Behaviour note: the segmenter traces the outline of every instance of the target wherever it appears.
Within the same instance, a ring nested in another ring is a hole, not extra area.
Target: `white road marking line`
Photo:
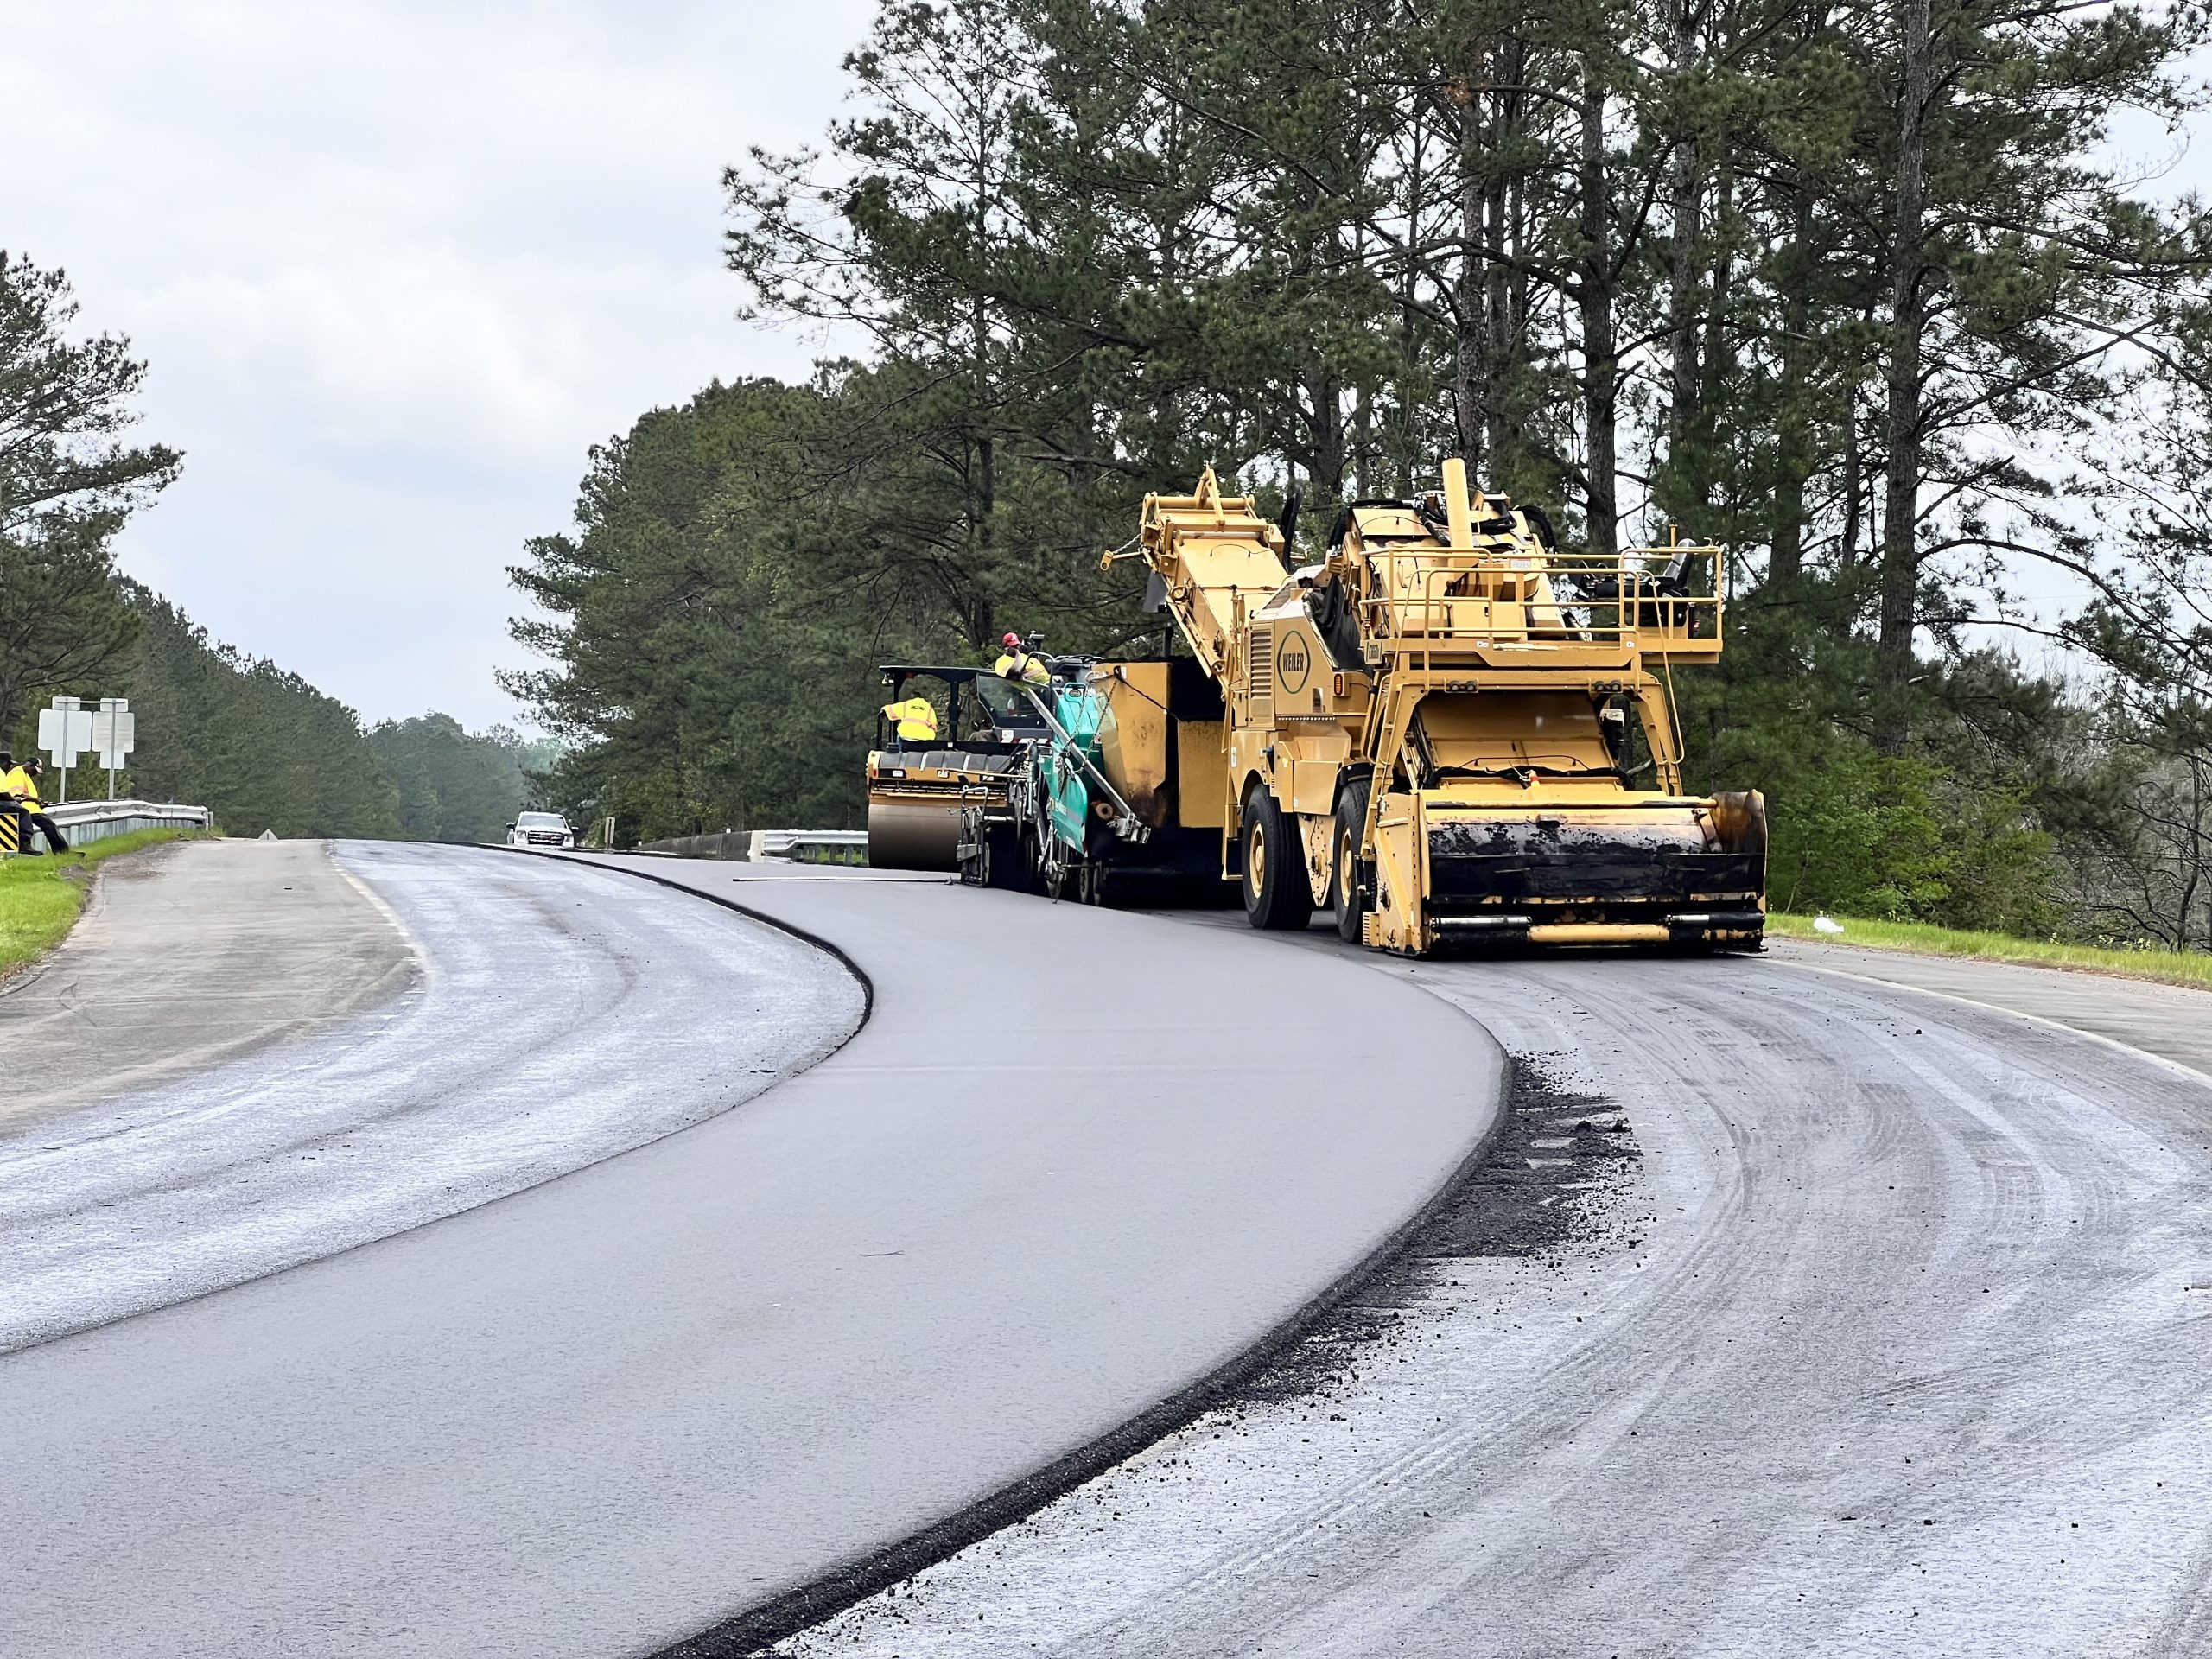
[[[1789,962],[1787,966],[1893,989],[1904,989],[2021,1020],[2088,1040],[2135,1057],[2196,1084],[2212,1088],[2212,1073],[2096,1032],[2040,1015],[1927,987],[1801,962]]]

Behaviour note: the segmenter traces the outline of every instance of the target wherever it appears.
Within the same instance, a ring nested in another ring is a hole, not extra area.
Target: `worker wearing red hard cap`
[[[1002,637],[1003,653],[996,661],[994,671],[1001,677],[1020,681],[1040,687],[1049,685],[1051,679],[1050,672],[1039,658],[1026,649],[1019,635],[1010,631]]]

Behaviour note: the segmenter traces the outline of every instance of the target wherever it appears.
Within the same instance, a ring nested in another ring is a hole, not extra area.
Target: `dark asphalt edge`
[[[1510,1057],[1487,1028],[1464,1009],[1447,1004],[1491,1050],[1497,1063],[1489,1121],[1474,1146],[1426,1201],[1373,1250],[1271,1331],[1187,1387],[1045,1467],[982,1497],[924,1530],[777,1596],[696,1636],[646,1653],[645,1659],[748,1659],[1021,1521],[1235,1396],[1356,1298],[1399,1268],[1408,1247],[1482,1170],[1504,1122]]]
[[[810,931],[754,909],[720,893],[709,892],[645,869],[601,861],[609,855],[589,857],[493,844],[485,843],[482,849],[587,867],[632,876],[720,906],[824,951],[838,961],[862,988],[864,1002],[861,1018],[832,1055],[865,1028],[874,1010],[875,989],[871,976],[841,945]]]

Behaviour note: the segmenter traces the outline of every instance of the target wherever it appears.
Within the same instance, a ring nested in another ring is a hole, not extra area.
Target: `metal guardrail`
[[[753,831],[747,857],[753,861],[779,859],[796,862],[861,866],[868,864],[868,832],[857,830],[817,830],[787,831]]]
[[[638,850],[690,858],[743,860],[748,856],[749,832],[724,832],[663,839],[640,843]]]
[[[212,809],[202,806],[131,800],[76,802],[50,806],[46,810],[73,845],[149,829],[207,829],[213,826]]]
[[[747,861],[780,861],[823,864],[866,865],[868,833],[861,830],[753,830],[667,838],[640,844],[639,850],[694,858],[716,858]]]

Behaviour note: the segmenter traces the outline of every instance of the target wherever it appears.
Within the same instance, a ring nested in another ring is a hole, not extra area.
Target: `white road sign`
[[[92,714],[91,738],[87,747],[98,753],[98,765],[113,771],[125,767],[135,744],[135,717],[125,699],[104,699],[99,709]]]
[[[93,747],[93,712],[82,709],[78,699],[56,698],[54,706],[39,713],[38,747],[60,767],[73,766],[79,756]]]

